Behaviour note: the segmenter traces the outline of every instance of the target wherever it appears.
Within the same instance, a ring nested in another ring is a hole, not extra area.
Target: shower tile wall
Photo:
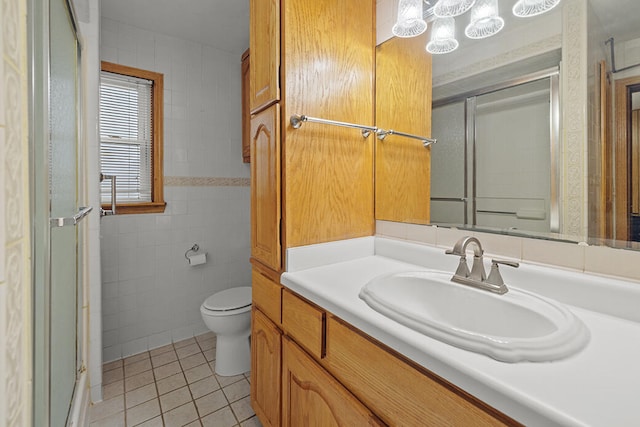
[[[199,306],[206,297],[219,290],[250,283],[250,191],[248,186],[249,166],[242,163],[241,142],[241,104],[240,53],[230,53],[205,45],[143,30],[104,18],[101,30],[101,59],[107,61],[164,73],[164,165],[166,210],[164,214],[126,215],[103,218],[101,223],[103,358],[106,362],[207,332],[200,316]],[[195,243],[208,255],[208,264],[189,267],[183,253]],[[214,178],[242,178],[238,180],[223,180]],[[230,181],[235,186],[224,186]]]

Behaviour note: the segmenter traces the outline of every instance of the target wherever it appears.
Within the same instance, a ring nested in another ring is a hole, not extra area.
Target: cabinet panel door
[[[251,369],[251,404],[263,425],[275,427],[280,426],[280,412],[281,402],[280,398],[281,362],[281,331],[263,314],[258,310],[254,308],[252,314],[252,333],[251,338],[252,342]]]
[[[371,0],[334,0],[312,1],[288,0],[282,2],[282,45],[281,60],[283,79],[283,123],[287,123],[291,115],[298,114],[371,126],[374,120],[373,90],[375,59],[375,2]],[[373,135],[364,140],[359,130],[311,123],[307,123],[297,130],[288,125],[283,130],[283,155],[286,180],[284,184],[286,241],[288,247],[373,235],[375,230],[373,188]]]
[[[263,262],[267,266],[276,271],[280,270],[281,258],[280,229],[281,208],[280,197],[280,107],[276,104],[254,116],[251,120],[251,209],[251,229],[252,256]]]
[[[282,412],[283,426],[295,427],[300,426],[312,427],[347,426],[379,426],[384,425],[348,391],[292,341],[285,337],[283,341],[283,408]]]
[[[376,62],[376,126],[386,130],[390,129],[421,136],[431,136],[431,105],[432,101],[431,76],[431,56],[424,51],[427,33],[419,37],[411,38],[393,38],[377,47]],[[382,220],[427,224],[430,218],[430,170],[431,148],[424,148],[419,140],[390,134],[382,141],[376,139],[375,168],[375,219]]]
[[[272,103],[278,101],[280,97],[279,78],[280,54],[280,0],[250,0],[250,45],[251,59],[250,82],[250,109],[253,114]]]

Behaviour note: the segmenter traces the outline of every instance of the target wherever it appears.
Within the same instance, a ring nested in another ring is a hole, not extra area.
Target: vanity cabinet
[[[251,335],[251,378],[250,387],[251,405],[264,426],[269,427],[281,426],[281,388],[282,332],[280,328],[282,286],[260,272],[255,267],[252,273],[252,312]]]
[[[422,367],[415,364],[342,320],[273,281],[254,269],[254,300],[252,330],[252,355],[251,394],[252,406],[263,424],[271,426],[326,425],[389,425],[516,426],[520,424]],[[276,307],[280,307],[280,313],[273,312]],[[271,312],[270,316],[265,315],[263,310]]]
[[[328,316],[326,331],[326,356],[323,360],[323,365],[347,388],[366,405],[373,409],[382,420],[389,425],[484,426],[519,425],[513,420],[425,369],[415,364],[377,342],[335,316]]]
[[[280,426],[280,410],[281,404],[280,393],[282,333],[278,327],[258,309],[254,308],[252,314],[251,340],[252,344],[251,373],[251,400],[252,406],[264,426]]]
[[[316,426],[320,427],[331,426],[383,426],[379,419],[334,378],[321,367],[290,339],[285,337],[283,341],[283,409],[282,416],[283,426]]]

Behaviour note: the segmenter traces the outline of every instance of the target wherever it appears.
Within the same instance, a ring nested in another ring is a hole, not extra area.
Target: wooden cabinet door
[[[280,0],[250,0],[250,50],[252,57],[252,64],[250,74],[250,111],[254,113],[279,100],[280,96],[279,79],[280,57]]]
[[[269,267],[276,271],[280,271],[281,263],[280,221],[281,216],[280,159],[280,106],[276,104],[255,115],[251,120],[251,250],[252,256],[259,260]]]
[[[283,397],[282,416],[283,426],[292,427],[303,426],[307,427],[352,426],[379,426],[384,425],[347,390],[329,374],[311,359],[304,351],[288,338],[283,337],[283,374],[282,385]]]
[[[375,14],[375,0],[330,0],[316,1],[282,0],[282,45],[281,60],[283,83],[283,123],[287,123],[292,115],[296,114],[371,126],[374,120]],[[374,135],[364,139],[359,130],[309,123],[296,130],[287,125],[283,130],[283,157],[286,181],[283,187],[286,247],[291,247],[366,236],[375,235],[374,206],[373,153]]]
[[[241,74],[242,82],[241,86],[242,106],[242,154],[244,163],[250,163],[250,118],[249,95],[249,90],[250,84],[249,80],[250,66],[249,52],[248,48],[242,55],[241,68]]]
[[[280,387],[281,373],[281,331],[261,312],[254,308],[252,314],[252,333],[251,338],[252,342],[251,365],[251,404],[263,425],[269,427],[276,427],[280,426],[281,391]]]

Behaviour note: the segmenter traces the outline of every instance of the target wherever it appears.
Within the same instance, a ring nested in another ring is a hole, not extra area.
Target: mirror
[[[605,0],[563,0],[553,11],[531,18],[515,18],[511,12],[513,1],[500,0],[500,14],[505,20],[504,29],[495,36],[481,40],[469,40],[464,37],[464,27],[468,21],[468,13],[456,19],[456,32],[460,47],[452,53],[433,56],[433,97],[432,136],[440,141],[432,152],[432,168],[445,171],[441,177],[432,171],[432,223],[523,236],[612,245],[633,249],[638,230],[640,151],[636,126],[622,143],[620,127],[631,128],[632,113],[618,111],[615,86],[619,80],[640,75],[640,48],[640,29],[637,25],[640,3],[632,0],[612,2]],[[378,42],[388,39],[395,15],[396,0],[379,1]],[[496,140],[496,136],[478,134],[505,124],[515,127],[513,135],[498,141],[493,147],[482,141],[469,142],[468,136],[473,135]],[[622,204],[612,198],[620,190],[623,179],[630,196]],[[543,194],[537,189],[517,191],[533,180],[547,187]],[[523,148],[537,143],[545,144],[540,152],[523,155]],[[525,173],[544,172],[526,180],[516,174],[519,168],[530,167]],[[450,197],[439,191],[443,184],[457,187]],[[452,138],[463,138],[460,146],[443,147]],[[518,148],[508,142],[517,140],[526,144]],[[521,108],[524,115],[516,118],[510,115]],[[615,70],[611,50],[618,56]],[[553,110],[554,96],[562,100]],[[491,116],[499,112],[505,113],[502,119]],[[628,93],[640,93],[640,85]],[[624,221],[626,230],[616,226]],[[615,43],[604,44],[612,36]],[[493,194],[488,189],[502,187]],[[515,184],[515,188],[507,189],[507,184]],[[393,18],[379,18],[385,13]],[[510,149],[516,157],[508,157]]]

